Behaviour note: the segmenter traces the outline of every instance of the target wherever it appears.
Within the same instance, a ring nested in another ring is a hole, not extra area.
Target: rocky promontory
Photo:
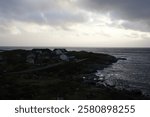
[[[34,49],[30,50],[16,50],[6,51],[0,52],[0,90],[1,92],[0,99],[148,99],[142,95],[140,91],[132,91],[132,92],[124,90],[118,90],[114,88],[114,87],[110,85],[106,86],[103,83],[105,79],[102,77],[98,77],[94,74],[96,70],[101,70],[118,61],[116,57],[106,54],[101,54],[89,52],[81,51],[80,52],[74,51],[68,51],[65,49],[52,49],[54,50],[46,49]]]

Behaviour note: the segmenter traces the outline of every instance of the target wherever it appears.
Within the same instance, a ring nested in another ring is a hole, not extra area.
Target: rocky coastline
[[[105,80],[105,76],[95,74],[96,70],[101,70],[111,65],[119,60],[126,60],[126,58],[117,58],[113,56],[106,54],[101,54],[89,52],[81,51],[80,52],[74,51],[68,51],[64,49],[56,49],[52,50],[48,49],[33,49],[31,50],[13,50],[0,52],[0,93],[1,91],[0,99],[14,99],[18,100],[23,99],[28,100],[28,99],[32,100],[39,99],[62,99],[66,100],[67,99],[71,100],[76,99],[85,99],[89,100],[94,99],[102,100],[100,99],[106,100],[113,99],[111,100],[119,99],[117,100],[126,99],[149,99],[149,97],[144,96],[140,90],[127,91],[125,88],[120,90],[115,88],[115,85],[110,83]]]

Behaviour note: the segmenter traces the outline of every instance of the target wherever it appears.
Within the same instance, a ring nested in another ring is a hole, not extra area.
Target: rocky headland
[[[96,76],[95,73],[97,70],[101,70],[111,65],[119,60],[127,60],[124,58],[117,58],[113,56],[106,54],[101,54],[89,52],[81,51],[80,52],[74,51],[68,51],[64,49],[56,49],[52,50],[48,49],[34,49],[30,50],[16,50],[6,51],[0,52],[0,99],[18,99],[16,100],[23,99],[99,99],[97,100],[104,99],[102,100],[109,99],[148,99],[148,97],[142,95],[141,91],[136,90],[130,91],[123,89],[116,89],[114,85],[106,82],[105,80],[105,76]]]

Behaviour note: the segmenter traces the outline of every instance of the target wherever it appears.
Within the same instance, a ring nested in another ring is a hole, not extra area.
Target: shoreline
[[[149,97],[144,96],[141,91],[138,90],[128,91],[124,89],[122,90],[115,89],[113,85],[104,86],[104,79],[96,77],[97,76],[91,75],[97,70],[103,69],[108,67],[119,60],[125,60],[125,58],[117,58],[113,56],[105,54],[101,54],[89,52],[81,51],[80,52],[74,51],[68,51],[64,49],[54,49],[53,51],[48,49],[33,49],[31,50],[13,50],[9,51],[1,52],[0,56],[4,58],[0,64],[2,64],[4,68],[5,76],[2,72],[0,76],[1,83],[0,85],[2,94],[1,99],[41,99],[149,99]],[[28,69],[34,69],[38,67],[46,65],[55,64],[62,62],[63,60],[64,64],[56,66],[50,69],[45,69],[41,71],[33,71],[30,73],[23,73],[10,75],[9,73],[17,71],[17,72],[22,71]],[[88,60],[78,63],[73,62],[82,59],[86,59]],[[35,58],[36,59],[30,59]]]

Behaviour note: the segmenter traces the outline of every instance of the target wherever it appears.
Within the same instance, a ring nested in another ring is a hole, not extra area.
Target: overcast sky
[[[0,46],[54,46],[83,47],[150,47],[150,0],[0,0]]]

